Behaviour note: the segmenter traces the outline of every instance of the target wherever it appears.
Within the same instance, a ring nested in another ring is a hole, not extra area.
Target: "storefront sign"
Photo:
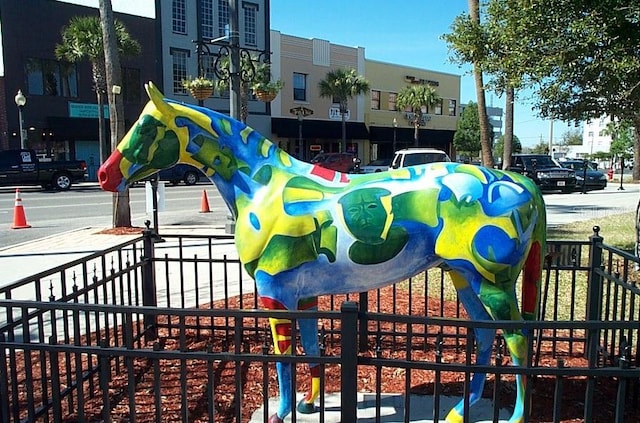
[[[340,113],[340,108],[338,107],[330,107],[329,112],[329,118],[332,120],[342,120],[342,117]],[[350,118],[350,112],[348,109],[345,114],[345,119],[347,122]]]
[[[76,118],[98,118],[98,105],[89,103],[77,103],[69,102],[69,117]],[[109,105],[103,105],[103,114],[106,120],[109,118]]]

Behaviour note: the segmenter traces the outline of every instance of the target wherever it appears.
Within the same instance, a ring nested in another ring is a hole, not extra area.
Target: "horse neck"
[[[208,110],[204,112],[211,118],[213,131],[219,134],[219,138],[213,137],[191,119],[187,120],[182,124],[189,127],[191,140],[186,148],[189,155],[201,164],[202,168],[216,186],[221,195],[231,210],[235,213],[238,194],[253,198],[257,191],[264,189],[266,185],[275,190],[281,189],[276,181],[282,181],[289,178],[273,178],[267,177],[277,172],[298,175],[308,174],[312,170],[312,165],[298,160],[289,155],[259,133],[243,123],[217,113]],[[225,160],[229,159],[231,163],[230,168],[220,167],[212,170],[212,155],[208,152],[222,152],[221,157]],[[232,169],[228,174],[224,171]]]

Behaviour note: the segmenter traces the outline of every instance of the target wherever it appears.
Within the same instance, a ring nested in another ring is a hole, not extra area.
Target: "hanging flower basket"
[[[204,87],[200,88],[191,88],[190,91],[191,95],[197,100],[204,100],[208,98],[212,95],[214,90],[213,87],[209,88],[210,87]]]
[[[260,90],[255,90],[254,93],[255,94],[257,99],[264,102],[270,102],[274,100],[277,95],[277,92],[268,91]]]
[[[183,87],[187,89],[195,99],[199,100],[203,100],[209,97],[213,94],[214,88],[214,82],[202,76],[182,81]]]

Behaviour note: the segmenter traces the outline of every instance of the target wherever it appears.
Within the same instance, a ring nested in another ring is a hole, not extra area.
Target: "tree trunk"
[[[122,87],[122,80],[120,63],[114,26],[114,20],[111,0],[99,0],[99,5],[101,24],[103,34],[106,78],[107,84],[107,93],[109,101],[111,136],[111,151],[115,150],[116,146],[123,137],[125,133],[124,120],[124,107],[122,98],[120,94],[115,92],[114,87]],[[113,213],[113,227],[131,227],[131,214],[129,196],[129,190],[122,192],[114,193],[112,197]]]
[[[414,122],[414,147],[418,147],[419,145],[419,129],[420,125],[419,120],[416,119]]]
[[[340,104],[341,121],[342,127],[342,131],[341,140],[342,144],[339,150],[341,152],[346,152],[347,148],[346,141],[346,114],[348,109],[346,104],[342,102]]]
[[[513,132],[514,110],[514,99],[515,95],[513,87],[507,87],[506,92],[505,119],[505,123],[504,144],[502,162],[502,169],[508,169],[511,165],[511,158],[513,151],[512,147],[513,145]]]
[[[482,68],[476,62],[473,65],[478,107],[478,112],[481,136],[482,161],[484,166],[492,168],[494,164],[492,153],[492,142],[491,129],[489,124],[486,106],[485,92],[483,80]],[[479,0],[468,0],[469,10],[470,16],[472,21],[479,25],[480,19]]]

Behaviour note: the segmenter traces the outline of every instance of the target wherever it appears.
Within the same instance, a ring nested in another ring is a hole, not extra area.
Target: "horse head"
[[[237,143],[239,133],[245,128],[243,124],[211,110],[188,105],[165,99],[160,91],[150,82],[145,87],[150,99],[136,123],[119,143],[115,150],[99,169],[98,178],[102,188],[109,191],[123,191],[131,184],[178,163],[186,163],[195,166],[210,176],[216,173],[223,178],[229,180],[235,171],[246,167],[232,150]]]

